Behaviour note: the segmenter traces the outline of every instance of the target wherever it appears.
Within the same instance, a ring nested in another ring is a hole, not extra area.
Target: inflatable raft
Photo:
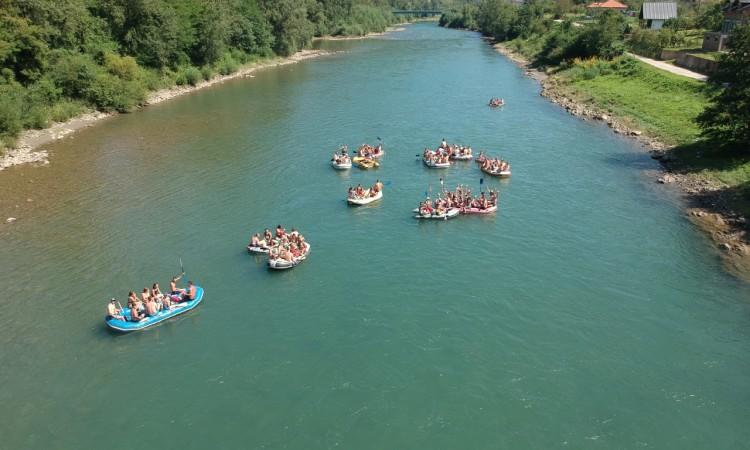
[[[368,204],[376,201],[381,199],[383,195],[382,191],[377,192],[374,196],[370,196],[370,189],[366,189],[364,197],[355,197],[347,199],[348,204],[353,205],[360,206]]]
[[[363,169],[368,169],[375,168],[379,167],[380,163],[370,158],[358,157],[352,158],[352,162],[359,167]]]
[[[284,270],[292,268],[299,264],[306,259],[306,256],[309,255],[310,249],[311,247],[309,243],[305,243],[306,247],[306,251],[300,256],[296,258],[292,261],[286,261],[288,260],[278,258],[274,259],[269,258],[268,265],[269,269],[278,270]]]
[[[105,319],[106,325],[112,329],[121,332],[128,332],[142,330],[150,327],[193,309],[202,301],[204,294],[204,290],[201,286],[196,286],[196,299],[173,304],[171,309],[158,312],[155,316],[148,316],[144,319],[138,322],[128,321],[113,318]],[[130,308],[123,308],[122,313],[125,317],[130,317]]]
[[[497,205],[495,205],[485,209],[477,208],[462,208],[460,212],[467,215],[474,214],[490,214],[496,212],[498,208]]]
[[[338,163],[334,160],[333,161],[332,159],[331,164],[334,169],[340,170],[344,170],[351,169],[352,165],[351,159],[346,162]]]
[[[270,250],[270,248],[266,247],[247,245],[247,249],[249,253],[255,253],[268,254]]]
[[[450,156],[450,158],[456,160],[469,160],[473,159],[473,155],[469,154],[463,155],[455,154]]]
[[[497,170],[499,171],[487,170],[483,168],[481,170],[485,173],[489,175],[498,177],[502,178],[506,178],[511,176],[511,171],[509,170]]]
[[[417,219],[428,220],[447,220],[455,217],[459,215],[460,211],[458,208],[449,208],[446,212],[442,214],[437,214],[435,211],[433,214],[429,215],[419,213],[419,209],[415,210],[416,214],[414,217]]]
[[[434,161],[423,158],[423,163],[427,166],[431,168],[449,168],[450,166],[450,162],[440,163],[434,162]]]

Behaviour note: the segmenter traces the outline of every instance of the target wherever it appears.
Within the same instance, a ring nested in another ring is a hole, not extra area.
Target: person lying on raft
[[[255,233],[252,237],[250,242],[250,246],[261,248],[268,248],[269,245],[267,240],[265,239],[261,239],[259,233]],[[270,232],[267,234],[270,235]]]

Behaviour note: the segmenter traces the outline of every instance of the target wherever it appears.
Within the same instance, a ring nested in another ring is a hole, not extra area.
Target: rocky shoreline
[[[539,81],[542,87],[541,95],[563,108],[569,113],[584,120],[600,121],[605,124],[615,133],[635,140],[650,153],[652,158],[660,162],[661,169],[654,177],[656,182],[662,184],[672,184],[680,190],[686,203],[686,215],[689,220],[710,236],[712,240],[719,250],[726,269],[731,273],[750,282],[750,219],[744,217],[729,207],[723,193],[727,186],[694,174],[683,174],[676,171],[673,164],[677,161],[671,151],[672,147],[628,124],[627,118],[615,117],[609,112],[589,103],[578,100],[574,94],[560,78],[552,76],[531,66],[527,60],[502,44],[492,42],[495,49],[525,69],[527,75]]]
[[[41,146],[63,138],[79,130],[93,125],[103,119],[116,115],[118,113],[106,113],[94,111],[82,114],[64,122],[54,123],[49,127],[41,130],[26,130],[20,135],[14,148],[5,150],[0,159],[0,171],[13,166],[28,163],[49,164],[48,153],[44,150],[38,150]],[[148,95],[146,101],[139,107],[144,107],[158,103],[236,78],[252,76],[255,71],[270,67],[276,67],[300,62],[309,59],[331,54],[332,53],[322,50],[302,50],[287,58],[276,58],[248,65],[229,75],[219,75],[207,81],[203,81],[194,86],[177,86],[153,92]]]

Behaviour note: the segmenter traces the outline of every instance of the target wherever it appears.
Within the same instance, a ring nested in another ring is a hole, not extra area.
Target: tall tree
[[[718,71],[710,80],[718,83],[727,84],[725,88],[713,98],[712,104],[702,113],[698,116],[697,121],[703,131],[703,135],[716,140],[722,143],[744,147],[745,151],[750,153],[750,25],[735,27],[730,35],[730,49],[728,53],[721,56]]]

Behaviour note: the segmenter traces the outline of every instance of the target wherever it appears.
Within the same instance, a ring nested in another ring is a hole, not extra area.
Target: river
[[[723,271],[716,250],[685,218],[677,198],[643,173],[657,167],[642,150],[598,124],[577,120],[539,96],[539,85],[472,33],[419,24],[375,39],[318,43],[339,53],[303,63],[266,70],[129,114],[117,116],[50,146],[50,167],[17,167],[0,174],[0,217],[18,216],[16,223],[0,225],[0,449],[152,448],[536,449],[543,448],[743,448],[750,439],[750,288]],[[440,177],[479,189],[480,174],[474,162],[460,163],[443,172],[424,168],[414,155],[444,138],[502,155],[513,163],[512,180],[485,179],[485,186],[501,190],[501,208],[495,217],[462,217],[446,222],[419,223],[409,213],[428,190],[438,191]],[[177,270],[180,257],[190,278],[206,288],[205,300],[197,310],[148,331],[127,335],[110,334],[102,320],[106,300],[169,278]],[[280,223],[303,231],[313,248],[308,260],[290,272],[272,273],[244,248],[251,232]],[[381,137],[387,152],[379,171],[335,172],[327,163],[338,144],[374,143]],[[387,184],[380,204],[354,210],[343,202],[349,184],[372,184],[378,177]],[[496,111],[485,106],[489,96],[504,96],[508,106]]]

